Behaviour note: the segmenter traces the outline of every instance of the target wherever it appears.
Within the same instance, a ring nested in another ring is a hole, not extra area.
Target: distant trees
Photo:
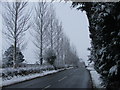
[[[4,53],[3,58],[3,67],[12,67],[13,65],[13,57],[14,53],[13,55],[14,47],[12,44]],[[18,65],[19,65],[25,60],[23,55],[19,48],[17,46],[16,49],[16,59],[15,63]]]
[[[57,66],[64,66],[65,64],[64,60],[62,59],[64,58],[63,55],[63,43],[64,35],[62,25],[62,23],[59,23],[57,19],[56,24],[56,29],[57,27],[55,35],[56,36],[54,41],[55,41],[54,45],[55,45],[54,49],[55,49],[57,57],[57,63],[56,61]]]
[[[95,63],[95,69],[108,80],[107,85],[109,87],[119,87],[120,83],[120,77],[119,79],[120,73],[119,74],[120,68],[120,51],[119,49],[120,45],[119,41],[120,43],[120,13],[118,12],[120,9],[120,2],[114,2],[108,3],[102,2],[100,3],[96,2],[84,3],[74,2],[73,4],[73,8],[74,7],[78,5],[80,6],[77,9],[85,10],[87,14],[89,20],[90,28],[89,27],[91,42],[91,48],[89,49],[91,52],[90,60],[94,61]]]
[[[63,44],[62,42],[63,46],[63,55],[66,66],[67,65],[77,66],[79,61],[79,59],[76,51],[74,47],[72,46],[71,45],[69,40],[65,35],[63,38]]]
[[[6,24],[3,26],[6,26],[2,29],[4,29],[3,32],[5,36],[8,36],[6,37],[10,40],[8,41],[12,43],[14,48],[13,53],[13,66],[14,68],[18,66],[16,66],[17,54],[17,49],[18,45],[20,48],[20,46],[23,42],[24,41],[23,36],[24,38],[25,33],[30,27],[29,21],[30,17],[30,13],[28,9],[25,7],[29,4],[27,2],[23,2],[22,1],[18,2],[6,2],[2,3],[4,8],[2,15],[4,24]]]

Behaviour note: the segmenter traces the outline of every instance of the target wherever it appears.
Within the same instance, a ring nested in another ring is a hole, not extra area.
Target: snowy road
[[[39,78],[38,78],[28,81],[17,84],[16,84],[6,87],[3,88],[40,88],[44,89],[49,88],[92,88],[92,85],[90,75],[88,71],[83,67],[79,67],[79,68],[68,69],[68,70],[63,71],[50,75]]]

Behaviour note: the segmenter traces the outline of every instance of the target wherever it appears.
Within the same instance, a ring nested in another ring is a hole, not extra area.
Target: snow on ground
[[[103,81],[102,80],[100,77],[102,76],[95,71],[90,71],[91,76],[93,83],[93,87],[98,88],[103,88],[103,86],[101,85]]]
[[[25,76],[14,76],[12,79],[3,81],[2,84],[2,86],[4,86],[12,84],[23,81],[27,80],[38,77],[42,76],[53,73],[58,72],[58,71],[53,70],[51,71],[46,71],[42,73],[33,74]]]
[[[28,80],[38,77],[44,76],[50,74],[56,73],[60,71],[64,70],[66,69],[60,69],[58,70],[44,71],[42,72],[44,73],[29,74],[31,75],[21,76],[14,76],[12,79],[8,80],[3,80],[3,82],[1,77],[0,80],[1,78],[0,87],[9,85],[13,84],[27,80]],[[68,68],[67,69],[71,69],[72,67]]]
[[[75,67],[68,67],[70,68],[65,68],[67,69],[71,69]]]
[[[102,86],[103,81],[100,74],[98,73],[97,72],[94,68],[93,64],[88,66],[87,67],[87,68],[90,72],[93,84],[93,87],[96,88],[104,88],[104,86]]]

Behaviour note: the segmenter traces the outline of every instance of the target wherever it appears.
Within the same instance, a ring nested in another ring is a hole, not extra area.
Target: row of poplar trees
[[[37,57],[39,60],[39,64],[41,64],[42,66],[44,59],[45,59],[51,64],[55,64],[58,66],[64,66],[67,64],[77,64],[77,63],[79,59],[78,57],[75,49],[71,47],[69,39],[66,36],[63,31],[62,23],[58,20],[52,3],[50,2],[43,1],[39,2],[34,2],[34,3],[22,1],[20,0],[21,1],[11,2],[2,2],[3,12],[2,10],[3,24],[4,28],[3,32],[7,39],[13,47],[13,67],[16,68],[18,63],[16,63],[17,61],[17,49],[18,47],[21,51],[24,46],[25,48],[25,34],[28,33],[28,29],[30,31],[30,35],[34,37],[33,42],[35,46],[36,51],[35,53]],[[47,58],[49,57],[48,54],[52,56],[55,56],[56,61],[50,62],[51,60]]]

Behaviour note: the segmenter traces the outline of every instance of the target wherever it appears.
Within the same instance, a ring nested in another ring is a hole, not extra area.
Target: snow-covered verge
[[[2,79],[0,76],[1,82],[0,83],[0,87],[9,85],[17,83],[28,80],[39,77],[51,74],[56,73],[63,70],[67,69],[71,69],[71,67],[69,68],[64,68],[56,70],[52,70],[48,71],[50,70],[43,71],[40,73],[31,74],[23,76],[20,75],[14,76],[10,79]]]
[[[54,67],[52,66],[38,66],[34,67],[26,67],[12,68],[3,68],[2,71],[2,79],[4,80],[8,80],[9,78],[9,80],[13,78],[15,76],[25,76],[31,74],[42,73],[43,71],[50,70],[54,70]]]
[[[102,86],[103,82],[103,81],[100,74],[96,71],[92,65],[88,65],[90,66],[87,66],[87,68],[90,72],[93,84],[93,88],[104,88],[103,84]]]

